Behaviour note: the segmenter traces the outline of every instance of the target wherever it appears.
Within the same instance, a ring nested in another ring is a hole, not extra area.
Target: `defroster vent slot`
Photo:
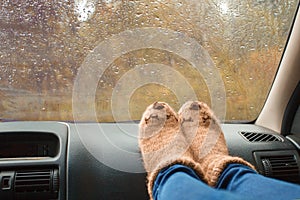
[[[272,134],[267,133],[251,132],[240,132],[240,133],[247,141],[252,142],[274,142],[276,141],[283,142],[283,140],[280,136]]]

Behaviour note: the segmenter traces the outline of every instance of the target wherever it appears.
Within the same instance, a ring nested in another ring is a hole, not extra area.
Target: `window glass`
[[[198,99],[211,105],[219,117],[226,120],[252,120],[256,118],[263,105],[278,67],[290,30],[298,4],[298,0],[229,0],[130,0],[126,1],[116,0],[76,0],[72,1],[58,0],[35,1],[31,0],[5,0],[0,2],[0,118],[4,120],[50,120],[73,121],[95,121],[106,122],[139,120],[146,106],[155,101],[166,101],[177,110],[187,100]]]

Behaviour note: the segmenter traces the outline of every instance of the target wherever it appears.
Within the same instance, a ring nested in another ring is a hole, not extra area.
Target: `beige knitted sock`
[[[214,186],[217,182],[219,177],[228,164],[233,163],[237,163],[242,164],[254,169],[254,167],[249,163],[241,158],[237,157],[233,157],[228,155],[228,151],[223,133],[217,119],[214,115],[212,111],[205,103],[196,101],[189,101],[183,105],[179,111],[179,119],[181,126],[182,131],[185,137],[187,142],[190,146],[190,149],[193,154],[195,160],[200,163],[204,173],[207,182],[210,186]]]
[[[182,164],[191,167],[198,175],[202,179],[204,178],[200,165],[193,160],[193,157],[188,148],[187,143],[180,129],[177,115],[169,105],[163,102],[156,102],[148,107],[144,113],[141,120],[139,127],[139,147],[140,147],[145,169],[146,169],[147,173],[147,189],[151,200],[152,198],[152,188],[156,177],[160,170],[166,167],[176,164]]]

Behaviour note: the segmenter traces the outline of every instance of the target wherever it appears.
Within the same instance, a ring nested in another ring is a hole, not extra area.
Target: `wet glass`
[[[185,101],[198,99],[211,105],[221,119],[228,120],[251,121],[257,117],[263,105],[272,83],[285,47],[299,2],[295,0],[278,1],[204,0],[130,0],[126,1],[114,0],[76,0],[72,1],[56,0],[35,1],[31,0],[5,0],[0,2],[0,116],[1,120],[44,120],[104,122],[139,120],[146,106],[156,101],[165,101],[177,110]]]

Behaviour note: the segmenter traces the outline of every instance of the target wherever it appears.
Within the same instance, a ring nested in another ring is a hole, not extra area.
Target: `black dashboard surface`
[[[32,130],[40,132],[54,132],[60,139],[61,150],[59,155],[54,158],[50,158],[42,160],[24,160],[20,159],[7,161],[0,159],[0,168],[12,166],[14,167],[18,166],[52,164],[53,160],[58,165],[61,170],[61,181],[60,189],[63,190],[60,194],[60,199],[148,199],[146,188],[146,181],[139,149],[137,136],[138,132],[138,125],[133,123],[72,123],[50,122],[6,122],[0,124],[0,132]],[[276,151],[296,150],[295,146],[285,138],[270,130],[251,124],[221,124],[229,150],[230,154],[242,157],[253,164],[257,166],[256,160],[254,157],[254,152]],[[273,134],[281,138],[281,141],[275,142],[248,142],[239,132],[255,132]]]

